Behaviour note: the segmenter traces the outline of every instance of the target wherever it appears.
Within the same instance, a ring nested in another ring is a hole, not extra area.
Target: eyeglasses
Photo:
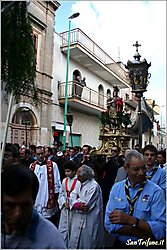
[[[119,151],[115,150],[111,150],[111,152],[115,152],[115,153]]]
[[[141,170],[142,171],[146,171],[146,166],[144,165],[140,167],[132,167],[128,166],[132,171],[139,172]]]

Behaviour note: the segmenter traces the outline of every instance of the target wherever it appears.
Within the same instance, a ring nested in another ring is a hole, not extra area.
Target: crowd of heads
[[[81,147],[77,146],[73,147],[69,147],[68,146],[66,150],[55,149],[54,147],[47,146],[43,146],[29,145],[28,149],[24,145],[20,146],[16,143],[14,144],[10,143],[6,143],[5,148],[2,166],[3,169],[7,167],[12,164],[13,165],[21,163],[25,164],[27,162],[28,164],[33,162],[34,161],[30,162],[29,163],[30,159],[41,161],[45,158],[54,157],[55,157],[56,160],[61,161],[61,159],[72,159],[77,156],[79,160],[83,158],[84,155],[85,159],[89,159],[90,151],[91,153],[92,148],[90,145],[86,144]],[[166,162],[166,149],[157,150],[157,149],[154,145],[150,144],[148,144],[143,148],[141,153],[147,157],[147,151],[150,151],[154,153],[156,160],[156,164],[161,166],[165,164]],[[126,156],[131,149],[128,147],[123,150],[118,146],[114,144],[111,150],[111,155],[107,156],[106,158],[106,162],[112,158],[113,157],[117,157],[117,156],[121,157],[124,161]],[[139,152],[140,152],[138,143],[136,144],[133,149]]]
[[[27,147],[23,143],[20,147],[17,143],[14,144],[10,143],[6,143],[5,146],[3,161],[2,165],[2,169],[4,169],[11,165],[19,164],[21,163],[28,166],[28,164],[32,163],[33,161],[37,160],[41,163],[45,157],[46,158],[50,159],[50,157],[54,157],[54,161],[59,160],[57,161],[61,161],[61,159],[68,159],[78,155],[78,159],[82,158],[84,154],[85,155],[89,155],[90,152],[92,148],[91,146],[86,144],[81,147],[78,146],[74,147],[67,147],[67,149],[66,150],[62,150],[58,148],[47,146],[37,146],[32,144]]]
[[[3,216],[10,226],[16,225],[21,230],[27,222],[28,216],[23,219],[21,224],[19,218],[15,217],[15,221],[11,218],[12,210],[14,214],[14,204],[12,205],[12,197],[16,197],[19,196],[22,205],[21,209],[29,215],[32,211],[39,189],[39,184],[37,176],[31,171],[29,167],[31,163],[37,160],[40,165],[46,159],[51,160],[56,162],[60,173],[61,182],[66,177],[72,178],[76,176],[81,185],[87,181],[94,179],[98,182],[102,190],[103,206],[105,208],[109,198],[109,192],[107,197],[105,197],[106,191],[106,187],[111,184],[109,191],[110,193],[111,188],[114,183],[117,172],[119,168],[123,167],[124,171],[132,186],[142,182],[147,182],[146,170],[156,165],[164,168],[166,161],[166,150],[158,150],[154,145],[150,144],[146,145],[140,153],[138,145],[131,150],[130,148],[125,148],[123,152],[117,144],[112,146],[110,159],[105,158],[96,158],[91,156],[91,146],[87,144],[83,145],[82,148],[76,147],[70,147],[65,150],[57,150],[49,146],[40,146],[30,145],[27,149],[24,145],[20,146],[17,144],[6,143],[5,148],[3,162],[3,169],[1,177],[2,182],[1,184],[3,207]],[[115,176],[113,179],[113,183],[109,183],[114,175],[115,170]],[[103,171],[99,171],[102,166],[104,166]],[[9,202],[12,206],[13,207],[8,207]],[[111,165],[110,172],[107,170]]]

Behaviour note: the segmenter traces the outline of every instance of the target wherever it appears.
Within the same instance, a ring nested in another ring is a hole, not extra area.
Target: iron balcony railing
[[[96,92],[96,91],[85,86],[85,87],[82,86],[75,81],[69,81],[68,84],[68,96],[69,100],[71,98],[82,100],[81,101],[92,105],[99,108],[106,110],[107,108],[107,96],[101,93]],[[65,89],[66,83],[64,82],[60,82],[59,85],[59,100],[64,99],[65,99]]]
[[[87,51],[93,55],[93,57],[97,58],[102,63],[107,67],[119,77],[123,79],[128,85],[127,71],[116,62],[102,49],[91,39],[81,30],[78,28],[74,29],[73,28],[70,32],[70,44],[71,46],[77,43],[77,44],[81,46]],[[68,46],[68,31],[60,33],[60,35],[62,38],[62,47],[64,47]]]

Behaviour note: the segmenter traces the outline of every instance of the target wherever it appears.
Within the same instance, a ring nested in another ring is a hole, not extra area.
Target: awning
[[[55,130],[59,130],[64,131],[64,124],[63,123],[53,122],[51,123],[52,129],[54,127]],[[70,132],[70,128],[68,124],[66,127],[66,131],[69,132]]]

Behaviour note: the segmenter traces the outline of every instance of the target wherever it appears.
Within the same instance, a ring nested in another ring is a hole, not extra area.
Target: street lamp
[[[132,89],[132,93],[133,91],[138,99],[138,115],[139,123],[138,136],[140,152],[141,152],[142,148],[142,121],[141,102],[141,97],[143,97],[143,92],[147,91],[146,89],[148,85],[148,79],[152,76],[150,75],[152,74],[148,73],[148,69],[151,65],[151,62],[149,65],[146,60],[147,59],[143,59],[141,62],[140,59],[141,55],[138,52],[138,47],[142,45],[138,44],[138,42],[137,40],[135,44],[132,45],[136,47],[136,52],[134,56],[134,59],[136,60],[132,61],[128,60],[126,68],[129,70],[129,75],[128,73],[130,85]]]
[[[22,124],[25,125],[26,139],[26,149],[28,145],[28,132],[27,134],[28,130],[27,132],[27,126],[30,125],[30,121],[28,116],[29,110],[30,112],[29,108],[26,108],[26,107],[22,109],[24,116],[24,120],[22,120]]]
[[[66,115],[66,116],[68,124],[70,126],[70,130],[71,144],[72,148],[73,147],[73,143],[72,134],[72,130],[73,118],[73,114],[69,113]]]
[[[70,51],[70,39],[71,23],[71,19],[73,19],[79,16],[81,14],[79,13],[75,13],[68,18],[69,20],[68,38],[68,49],[67,56],[66,73],[66,77],[65,94],[65,99],[64,116],[64,130],[63,135],[64,143],[63,145],[65,151],[66,148],[66,134],[67,130],[66,132],[67,117],[67,113],[68,99],[68,71],[69,67]]]
[[[153,100],[151,104],[152,112],[153,123],[155,121],[154,116],[154,108],[156,105],[155,104],[155,100]],[[150,128],[149,140],[149,144],[151,144],[151,143],[152,129]],[[154,125],[153,126],[154,128]]]

